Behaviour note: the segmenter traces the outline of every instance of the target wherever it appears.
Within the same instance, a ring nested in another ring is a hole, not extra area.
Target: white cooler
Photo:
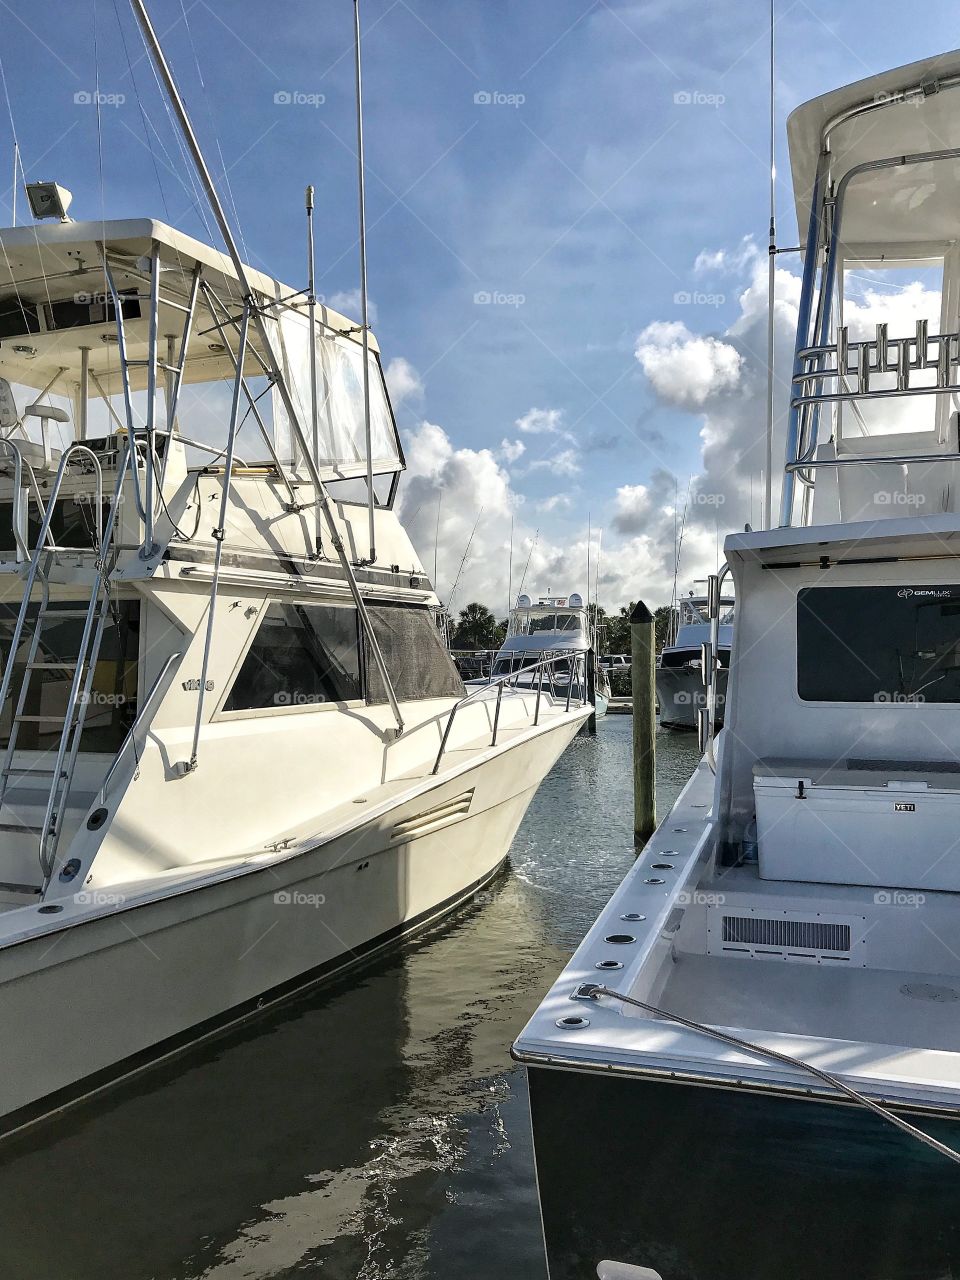
[[[960,765],[938,762],[852,760],[830,763],[807,760],[772,759],[758,762],[753,767],[759,853],[759,874],[763,879],[862,885],[903,889],[960,891]]]

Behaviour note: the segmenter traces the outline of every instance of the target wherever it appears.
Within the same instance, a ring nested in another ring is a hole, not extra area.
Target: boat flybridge
[[[960,51],[847,86],[798,108],[788,126],[798,218],[806,236],[779,527],[727,537],[723,571],[711,580],[703,762],[516,1043],[515,1055],[528,1065],[539,1186],[551,1278],[658,1275],[665,1280],[819,1277],[823,1280],[941,1280],[960,1271],[960,724]],[[715,659],[723,579],[730,574],[737,602],[724,729],[714,736]]]
[[[609,698],[609,682],[597,659],[598,649],[597,630],[581,595],[575,592],[568,596],[538,596],[536,604],[528,594],[520,594],[509,616],[506,636],[493,661],[491,678],[495,680],[514,674],[517,684],[533,688],[545,681],[557,690],[570,685],[575,699],[584,698],[592,704],[596,716],[605,714]],[[544,667],[543,659],[556,658],[554,665]]]
[[[207,188],[231,252],[226,255],[155,220],[52,222],[0,231],[0,734],[0,1023],[5,1029],[0,1088],[0,1128],[10,1128],[415,929],[462,902],[497,873],[538,783],[591,711],[568,691],[520,688],[509,678],[466,692],[437,629],[438,599],[393,507],[404,460],[372,334],[312,298],[241,263],[211,182]],[[45,183],[31,195],[63,204],[67,194]]]
[[[677,599],[671,619],[671,634],[658,657],[655,680],[660,725],[667,728],[696,730],[700,711],[706,708],[706,689],[703,682],[702,648],[711,638],[708,596],[691,588],[688,595]],[[726,593],[720,600],[721,613],[715,653],[715,705],[717,726],[722,723],[733,631],[734,599]]]

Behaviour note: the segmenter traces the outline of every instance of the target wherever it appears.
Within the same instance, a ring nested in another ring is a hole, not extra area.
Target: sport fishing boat
[[[591,711],[580,699],[507,680],[466,692],[438,631],[436,594],[392,508],[404,461],[372,334],[318,302],[311,289],[298,291],[244,264],[145,8],[133,4],[229,251],[225,254],[154,220],[69,222],[66,191],[49,182],[27,188],[39,224],[0,231],[0,625],[3,637],[0,739],[0,1127],[9,1130],[431,922],[472,895],[498,872],[536,787]]]
[[[723,578],[732,575],[737,605],[725,726],[715,740],[712,698],[702,718],[705,758],[515,1045],[515,1055],[528,1066],[538,1182],[551,1279],[658,1275],[664,1280],[741,1280],[745,1277],[936,1280],[960,1274],[960,946],[960,448],[960,51],[845,86],[796,110],[788,125],[798,219],[807,229],[779,527],[731,535],[708,595],[716,654]]]
[[[692,588],[688,596],[679,598],[671,622],[671,638],[663,647],[657,661],[655,680],[660,725],[667,728],[696,730],[700,712],[706,706],[706,688],[703,681],[702,647],[710,638],[707,595],[696,595]],[[721,601],[722,613],[716,651],[715,701],[718,725],[722,723],[733,631],[733,598],[725,595]]]
[[[546,681],[556,689],[570,687],[573,698],[589,700],[597,717],[606,714],[610,694],[608,674],[598,660],[598,639],[596,629],[580,593],[573,593],[569,596],[540,596],[535,604],[529,595],[521,594],[509,616],[506,636],[493,661],[491,679],[497,680],[513,674],[517,685],[534,688]],[[549,666],[544,666],[544,659],[563,659]]]

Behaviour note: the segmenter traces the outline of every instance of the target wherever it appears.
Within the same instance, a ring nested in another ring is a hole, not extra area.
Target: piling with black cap
[[[655,771],[656,700],[655,681],[655,630],[654,617],[643,602],[638,602],[630,617],[633,718],[634,830],[636,844],[644,844],[656,828]]]

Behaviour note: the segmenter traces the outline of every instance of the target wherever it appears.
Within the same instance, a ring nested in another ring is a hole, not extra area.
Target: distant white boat
[[[710,640],[710,626],[707,595],[695,595],[691,588],[688,596],[679,598],[672,624],[672,640],[663,647],[658,658],[655,677],[660,723],[663,727],[696,730],[700,711],[706,707],[707,693],[703,679],[702,646]],[[721,602],[722,613],[717,644],[716,700],[718,724],[722,724],[733,631],[734,602],[732,597],[725,597]]]
[[[496,680],[509,675],[517,676],[513,683],[521,687],[534,688],[546,681],[558,693],[565,695],[569,689],[574,700],[585,699],[593,706],[595,715],[601,716],[606,713],[610,695],[608,674],[599,661],[596,630],[583,598],[576,592],[568,596],[540,596],[535,603],[529,595],[521,594],[510,613],[505,641],[493,659],[491,679]],[[540,666],[545,658],[564,659],[548,667]]]

